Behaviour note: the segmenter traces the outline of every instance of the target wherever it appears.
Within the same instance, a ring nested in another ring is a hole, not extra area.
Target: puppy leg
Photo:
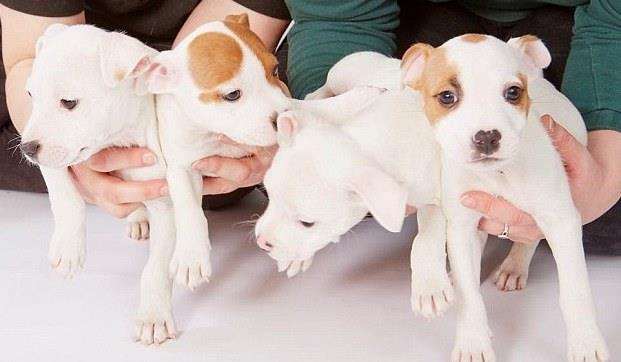
[[[127,216],[126,220],[127,224],[127,233],[128,237],[134,240],[145,240],[149,238],[149,228],[148,215],[147,211],[145,207],[141,207],[133,212]]]
[[[476,256],[476,249],[480,249],[481,245],[479,234],[476,230],[478,222],[478,215],[449,215],[447,234],[448,253],[457,295],[456,301],[457,315],[457,327],[455,344],[451,358],[452,362],[486,361],[486,362],[495,361],[495,355],[491,343],[491,333],[489,328],[484,304],[480,291],[480,258]]]
[[[170,200],[149,202],[149,215],[151,222],[151,234],[149,259],[142,273],[140,288],[140,304],[137,314],[136,323],[135,340],[147,345],[164,343],[167,339],[173,339],[177,336],[172,311],[171,301],[172,287],[172,282],[169,276],[168,270],[175,243],[175,231],[173,210]]]
[[[83,268],[85,257],[85,204],[72,180],[68,169],[54,169],[41,167],[41,171],[48,189],[51,207],[54,217],[54,230],[49,249],[49,259],[52,267],[66,277],[72,277]]]
[[[418,209],[417,213],[418,227],[418,233],[413,242],[411,254],[412,286],[412,293],[411,302],[412,308],[415,313],[427,318],[441,316],[453,302],[454,298],[453,288],[446,270],[446,220],[440,206],[428,205]]]
[[[568,196],[565,204],[550,208],[540,215],[534,215],[535,220],[542,230],[552,250],[557,266],[560,295],[559,301],[567,329],[568,351],[567,357],[569,361],[580,361],[593,362],[606,361],[610,358],[608,349],[596,322],[594,305],[589,284],[585,258],[582,243],[582,227],[581,218]],[[562,212],[566,210],[570,212]]]
[[[508,255],[495,273],[495,283],[498,289],[502,291],[509,291],[520,290],[526,287],[529,271],[530,263],[537,247],[539,243],[534,243],[531,245],[522,243],[514,242]]]
[[[189,171],[181,168],[169,167],[167,177],[170,193],[174,206],[177,242],[170,266],[170,273],[176,282],[193,290],[204,282],[208,281],[211,274],[211,265],[209,260],[210,246],[207,221],[201,205],[202,199],[202,176],[198,173]]]
[[[335,95],[330,88],[328,83],[324,84],[324,85],[313,92],[306,95],[305,100],[316,100],[328,98],[335,96]]]

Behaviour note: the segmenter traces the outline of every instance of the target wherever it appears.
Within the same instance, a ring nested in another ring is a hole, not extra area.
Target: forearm
[[[207,22],[212,21],[223,20],[227,15],[244,13],[248,14],[251,29],[256,33],[270,51],[274,51],[284,31],[289,24],[288,20],[274,18],[258,13],[239,4],[232,0],[211,1],[203,0],[193,11],[179,32],[174,42],[173,47],[198,27]]]
[[[25,59],[15,64],[7,74],[5,86],[6,100],[11,120],[19,133],[23,131],[31,112],[31,102],[29,97],[25,90],[25,85],[32,68],[33,59]]]
[[[598,130],[589,132],[588,145],[588,149],[595,160],[600,164],[603,171],[603,185],[599,186],[602,190],[606,190],[605,194],[606,198],[602,200],[607,210],[615,204],[621,197],[621,159],[621,132],[610,130]]]

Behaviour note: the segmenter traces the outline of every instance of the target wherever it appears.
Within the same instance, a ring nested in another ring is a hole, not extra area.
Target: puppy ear
[[[428,59],[431,53],[434,48],[428,44],[422,43],[418,43],[411,46],[403,55],[401,63],[401,76],[402,84],[407,85],[413,88],[417,87]]]
[[[296,135],[299,130],[299,121],[295,118],[291,112],[287,112],[278,116],[276,123],[277,131],[277,138],[279,146],[287,146],[291,145]]]
[[[140,78],[149,68],[152,59],[157,52],[136,39],[121,33],[113,32],[106,33],[99,44],[100,63],[103,79],[106,85],[112,88],[116,87],[122,82],[128,79],[133,79],[136,93],[141,94],[146,93],[146,88]]]
[[[174,60],[172,51],[163,51],[154,59],[145,78],[146,86],[149,92],[156,94],[171,93],[178,87],[179,81],[179,73],[177,69],[176,63]]]
[[[248,14],[244,13],[240,13],[242,14],[234,15],[229,15],[225,17],[224,21],[226,22],[237,23],[244,26],[248,28],[250,27]]]
[[[70,26],[63,24],[59,23],[55,23],[50,25],[46,28],[44,32],[37,40],[35,48],[35,55],[38,55],[43,47],[46,40],[50,38],[64,30]]]
[[[395,180],[383,171],[376,167],[370,166],[364,166],[356,170],[351,180],[351,186],[354,192],[360,196],[367,207],[378,223],[391,232],[399,232],[403,224],[407,200],[407,190],[396,182]]]
[[[543,69],[549,66],[551,62],[551,56],[548,49],[540,39],[532,35],[525,35],[521,37],[511,39],[506,43],[510,46],[520,51],[524,56],[528,63],[538,69]]]

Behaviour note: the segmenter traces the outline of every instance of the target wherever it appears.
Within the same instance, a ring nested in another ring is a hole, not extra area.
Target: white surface
[[[441,319],[428,322],[414,317],[409,306],[409,244],[415,228],[412,217],[401,234],[390,234],[368,219],[339,244],[333,244],[318,254],[310,270],[291,280],[276,272],[276,264],[256,247],[251,238],[251,226],[239,222],[250,219],[264,207],[265,199],[256,192],[235,208],[209,214],[214,272],[212,282],[194,293],[176,288],[174,299],[175,318],[182,332],[177,341],[158,347],[147,347],[132,342],[133,316],[138,300],[138,278],[147,255],[147,245],[134,243],[125,237],[123,224],[93,207],[88,208],[88,253],[85,271],[73,280],[65,280],[52,273],[45,258],[52,223],[47,196],[0,191],[0,361],[184,361],[448,361],[452,346],[454,329],[454,310]],[[556,271],[549,249],[542,246],[534,258],[527,290],[506,294],[499,293],[488,279],[482,286],[499,361],[530,362],[563,361],[565,354],[564,328],[558,304]],[[599,320],[614,361],[621,359],[621,258],[588,256],[588,263]],[[483,267],[484,273],[489,273],[507,251],[507,245],[490,239]]]

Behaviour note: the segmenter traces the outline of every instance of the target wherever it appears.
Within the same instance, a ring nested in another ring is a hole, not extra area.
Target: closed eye
[[[300,220],[299,222],[306,228],[310,228],[314,226],[315,224],[315,222],[311,222],[305,221]]]
[[[64,108],[68,110],[73,110],[78,104],[78,100],[74,100],[62,99],[60,101],[60,105]]]

